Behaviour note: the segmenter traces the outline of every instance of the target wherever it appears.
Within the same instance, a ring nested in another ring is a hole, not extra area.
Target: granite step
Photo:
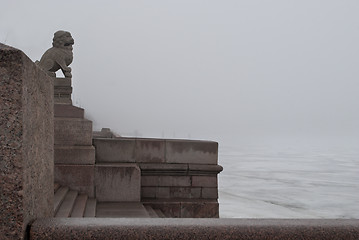
[[[148,205],[146,206],[145,207],[148,213],[151,218],[159,218],[159,217],[152,207]]]
[[[73,209],[75,201],[79,192],[71,190],[69,191],[68,191],[61,205],[56,213],[55,217],[65,217],[65,218],[69,217]]]
[[[54,183],[54,193],[56,193],[56,191],[62,186],[58,183]]]
[[[163,212],[159,209],[154,209],[154,210],[160,219],[161,218],[166,218],[166,217]]]
[[[96,217],[111,218],[149,218],[150,216],[145,207],[141,203],[137,202],[99,202],[101,203],[97,203],[96,213]]]
[[[86,194],[79,194],[76,199],[71,213],[71,217],[73,217],[82,218],[84,215],[86,205],[88,197]]]
[[[86,217],[96,217],[96,207],[97,203],[96,199],[92,198],[88,198],[87,200],[85,209],[84,214],[83,216]]]
[[[55,194],[54,195],[54,212],[55,214],[58,210],[66,195],[69,190],[69,188],[67,187],[59,187]]]

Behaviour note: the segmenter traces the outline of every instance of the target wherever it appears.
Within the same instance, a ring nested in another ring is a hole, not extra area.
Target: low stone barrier
[[[218,197],[218,181],[217,176],[223,169],[218,163],[218,143],[211,141],[204,141],[143,138],[135,138],[113,137],[111,138],[94,138],[93,142],[96,149],[96,166],[99,170],[103,164],[110,166],[113,164],[137,164],[140,170],[140,188],[139,195],[143,204],[162,211],[167,217],[184,218],[218,218],[219,214]],[[96,196],[99,201],[117,201],[122,198],[119,193],[117,198],[112,190],[108,189],[108,195],[100,194],[97,189],[105,189],[109,188],[110,184],[105,184],[100,179],[96,182]],[[115,167],[112,167],[106,175],[108,182],[118,182],[126,177],[121,174],[116,174]],[[127,192],[133,188],[137,188],[137,184],[132,184],[128,183],[125,188],[121,188],[120,184],[117,184],[118,193]],[[128,177],[133,181],[134,177]]]
[[[38,240],[43,239],[99,239],[103,240],[108,239],[154,239],[158,240],[163,239],[219,239],[223,240],[230,239],[244,240],[263,239],[279,240],[292,239],[306,239],[315,240],[336,239],[355,240],[359,239],[359,220],[339,220],[273,219],[112,219],[106,218],[76,219],[65,218],[61,219],[40,219],[35,221],[32,225],[30,231],[30,239]]]

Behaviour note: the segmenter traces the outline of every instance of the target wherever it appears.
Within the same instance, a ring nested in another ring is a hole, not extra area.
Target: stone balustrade
[[[109,239],[129,239],[133,240],[140,239],[180,239],[184,240],[189,239],[216,239],[227,240],[231,239],[242,240],[259,240],[266,239],[277,240],[296,239],[329,240],[336,239],[355,240],[359,239],[359,220],[353,220],[297,219],[159,219],[123,219],[96,218],[88,219],[64,219],[40,219],[35,221],[32,225],[30,231],[30,239],[98,239],[104,240]]]

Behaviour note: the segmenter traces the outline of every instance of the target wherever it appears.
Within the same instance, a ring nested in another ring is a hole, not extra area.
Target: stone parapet
[[[0,44],[0,196],[0,239],[24,239],[27,225],[37,218],[53,216],[53,164],[54,143],[53,136],[54,132],[53,111],[53,81],[41,70],[20,50]]]
[[[141,201],[156,209],[160,209],[167,217],[219,217],[217,175],[224,169],[217,164],[218,152],[218,143],[209,141],[177,140],[140,138],[121,138],[94,138],[93,142],[96,149],[96,165],[107,164],[109,165],[123,163],[137,164],[141,170],[140,185]],[[109,178],[116,172],[115,168],[111,170],[109,168],[105,177]],[[101,196],[96,187],[96,196],[99,198]]]
[[[218,143],[210,141],[178,140],[161,139],[139,138],[127,138],[122,137],[118,138],[94,138],[93,143],[96,149],[96,162],[125,162],[148,163],[163,163],[180,164],[184,163],[191,164],[202,164],[217,165],[218,161]]]
[[[35,221],[32,225],[30,231],[30,239],[51,239],[55,240],[60,239],[130,239],[134,240],[139,239],[180,239],[184,240],[191,239],[251,240],[269,239],[278,240],[306,239],[317,240],[327,240],[336,239],[355,240],[359,239],[359,220],[352,220],[300,219],[202,219],[123,219],[96,218],[90,219],[69,219],[40,219]]]

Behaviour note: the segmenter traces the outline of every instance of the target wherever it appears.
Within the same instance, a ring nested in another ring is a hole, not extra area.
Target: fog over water
[[[0,42],[23,50],[33,61],[39,60],[44,52],[51,47],[53,33],[58,30],[70,30],[75,40],[73,70],[73,104],[84,108],[87,117],[94,122],[94,129],[108,127],[117,133],[126,136],[204,139],[218,141],[220,145],[219,163],[224,166],[223,179],[227,179],[226,168],[245,162],[243,153],[264,146],[284,147],[283,142],[297,147],[299,156],[306,156],[303,145],[310,147],[321,145],[320,149],[334,150],[333,146],[343,146],[357,153],[359,141],[359,0],[275,0],[271,1],[247,0],[212,1],[208,0],[154,1],[60,1],[24,1],[0,0]],[[228,152],[237,152],[237,156],[228,163]],[[351,155],[350,159],[356,167],[359,155]],[[332,154],[339,158],[346,152],[342,150]],[[310,154],[312,163],[319,159]],[[270,150],[265,157],[270,159]],[[238,150],[227,150],[233,146]]]

